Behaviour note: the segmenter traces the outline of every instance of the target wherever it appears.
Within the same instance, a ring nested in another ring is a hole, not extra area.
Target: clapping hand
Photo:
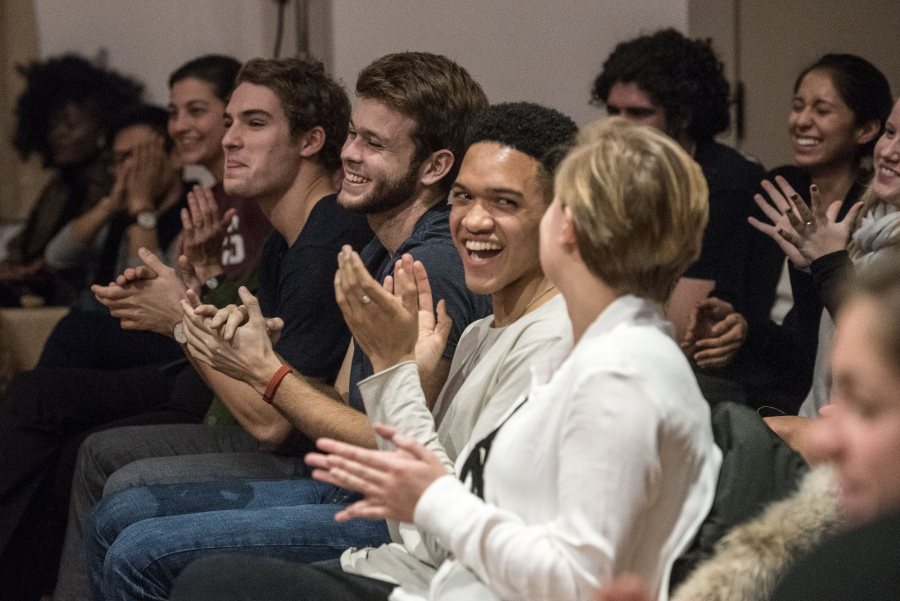
[[[182,252],[193,265],[201,281],[205,281],[224,272],[221,261],[223,243],[229,225],[237,212],[231,207],[220,219],[215,198],[211,191],[200,186],[195,186],[188,194],[188,208],[181,209],[182,235]]]
[[[194,358],[220,372],[258,388],[264,388],[268,378],[283,364],[275,352],[269,333],[270,328],[279,333],[283,325],[280,319],[267,319],[263,317],[258,301],[243,285],[239,290],[242,306],[232,305],[220,310],[210,305],[200,305],[195,293],[189,291],[181,302],[184,332],[189,351]]]
[[[395,264],[394,275],[386,278],[384,285],[379,285],[369,274],[358,255],[348,246],[344,246],[338,258],[339,267],[334,280],[336,299],[356,342],[372,363],[376,373],[406,360],[415,360],[423,378],[434,372],[442,356],[452,323],[446,312],[444,300],[438,302],[436,316],[434,311],[431,288],[424,265],[406,254]]]
[[[396,450],[390,451],[372,450],[331,439],[321,438],[317,441],[317,448],[329,454],[309,453],[304,460],[313,468],[313,477],[321,481],[360,492],[364,495],[363,499],[352,504],[335,515],[336,521],[345,521],[356,518],[396,520],[402,522],[412,522],[414,511],[420,497],[432,482],[449,473],[441,461],[420,443],[412,438],[398,433],[394,428],[382,425],[374,425],[377,434],[394,445]]]
[[[858,202],[851,208],[843,220],[836,221],[843,201],[838,199],[828,204],[822,197],[816,185],[810,187],[811,207],[807,205],[783,177],[776,176],[777,187],[767,180],[761,183],[771,200],[771,205],[760,193],[754,196],[756,203],[773,223],[767,224],[752,217],[747,218],[751,225],[772,238],[782,249],[794,265],[801,268],[808,267],[811,262],[826,254],[845,249],[862,204]]]
[[[746,337],[748,326],[746,319],[739,313],[734,310],[731,304],[715,297],[709,297],[697,305],[691,315],[686,334],[681,344],[685,354],[702,368],[721,367],[730,364],[743,344]]]

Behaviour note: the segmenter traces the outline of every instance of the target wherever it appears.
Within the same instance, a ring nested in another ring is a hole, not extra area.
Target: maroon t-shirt
[[[219,182],[212,189],[220,214],[224,214],[230,208],[234,208],[237,212],[228,227],[223,246],[221,261],[226,277],[233,281],[238,281],[244,278],[258,265],[265,242],[272,229],[271,224],[259,208],[256,202],[244,200],[227,194]]]

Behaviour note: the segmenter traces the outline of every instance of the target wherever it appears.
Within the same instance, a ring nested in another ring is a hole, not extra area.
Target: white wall
[[[599,116],[602,112],[588,104],[591,85],[604,60],[617,42],[670,25],[685,32],[687,24],[687,0],[482,0],[423,1],[403,0],[333,0],[331,4],[332,38],[331,52],[333,73],[343,79],[350,91],[360,69],[373,59],[386,53],[409,50],[425,50],[444,54],[461,64],[481,83],[492,102],[528,100],[555,107],[582,124]]]
[[[169,73],[187,60],[206,53],[226,53],[242,60],[271,53],[274,8],[271,0],[35,0],[40,52],[43,57],[73,51],[94,58],[103,48],[107,53],[109,66],[145,81],[149,100],[164,105],[167,99],[167,80]]]
[[[406,50],[425,50],[448,55],[468,69],[483,86],[492,101],[529,100],[557,107],[582,124],[598,116],[601,111],[588,105],[590,85],[603,60],[617,42],[665,26],[687,29],[687,0],[498,0],[486,2],[482,0],[308,0],[313,23],[310,28],[311,48],[352,91],[357,72],[371,60],[385,53]],[[220,52],[231,54],[242,60],[255,56],[270,56],[273,51],[276,9],[272,0],[35,0],[42,57],[72,50],[92,57],[105,47],[110,66],[139,77],[146,83],[151,101],[165,103],[167,74],[186,60],[203,53]],[[293,53],[295,16],[292,7],[287,12],[283,55]]]

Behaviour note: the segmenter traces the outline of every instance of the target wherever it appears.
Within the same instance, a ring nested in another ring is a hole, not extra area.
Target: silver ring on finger
[[[363,295],[361,298],[361,302],[365,305],[368,305],[373,300],[367,295]]]

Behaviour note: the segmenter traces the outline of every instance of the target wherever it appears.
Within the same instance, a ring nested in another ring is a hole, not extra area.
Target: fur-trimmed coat
[[[793,495],[771,505],[758,517],[733,529],[717,544],[715,554],[696,568],[673,595],[672,601],[767,601],[776,584],[794,561],[819,544],[823,538],[837,530],[842,522],[837,504],[838,487],[836,474],[832,467],[822,466],[809,472]]]

